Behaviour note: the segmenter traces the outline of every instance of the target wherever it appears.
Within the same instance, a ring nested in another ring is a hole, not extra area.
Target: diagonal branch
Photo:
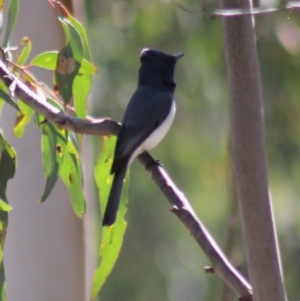
[[[182,222],[189,231],[211,262],[212,267],[205,270],[216,274],[225,281],[238,296],[239,300],[248,301],[252,301],[251,286],[236,269],[232,266],[219,247],[197,217],[189,202],[182,192],[177,188],[163,168],[156,165],[151,164],[154,159],[146,152],[138,157],[139,161],[146,169],[155,183],[160,189],[172,206],[172,211]],[[13,92],[17,98],[21,100],[35,111],[45,117],[48,121],[56,124],[64,128],[81,134],[98,135],[117,135],[119,130],[120,125],[116,122],[109,119],[85,120],[64,114],[46,102],[43,97],[34,91],[25,83],[14,75],[6,66],[4,62],[0,60],[0,79],[5,83],[8,88],[14,86]]]
[[[119,123],[107,118],[103,119],[91,119],[87,120],[81,119],[65,114],[45,101],[44,97],[35,92],[32,87],[28,85],[10,71],[2,60],[0,60],[0,78],[17,98],[21,100],[34,110],[36,112],[44,116],[48,121],[56,124],[61,127],[74,132],[83,134],[104,136],[107,135],[117,135],[119,130]]]
[[[172,206],[172,211],[181,221],[189,231],[210,261],[213,267],[209,268],[206,268],[206,272],[214,273],[224,280],[231,289],[236,293],[240,300],[247,301],[252,301],[251,286],[243,277],[231,264],[212,237],[198,218],[195,213],[188,200],[175,184],[173,182],[164,169],[156,165],[150,164],[153,159],[148,153],[143,153],[138,158],[140,162],[144,165],[155,183],[160,189]]]

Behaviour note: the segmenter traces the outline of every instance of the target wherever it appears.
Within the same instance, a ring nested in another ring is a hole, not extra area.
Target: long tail
[[[113,183],[110,192],[104,216],[102,222],[103,226],[109,226],[115,223],[116,218],[120,200],[123,184],[124,179],[126,174],[127,167],[125,164],[125,167],[123,167],[116,172],[114,176]]]

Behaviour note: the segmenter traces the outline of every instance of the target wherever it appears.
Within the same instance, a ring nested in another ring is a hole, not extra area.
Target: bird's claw
[[[156,166],[163,167],[163,164],[158,160],[154,160],[154,159],[149,163],[147,164],[146,169],[146,170],[153,166]]]

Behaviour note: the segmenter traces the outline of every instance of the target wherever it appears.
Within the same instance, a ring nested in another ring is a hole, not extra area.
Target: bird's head
[[[145,48],[141,51],[140,58],[141,64],[139,74],[139,83],[141,84],[154,85],[158,85],[166,83],[164,82],[170,83],[174,83],[174,68],[176,63],[178,59],[184,55],[183,53],[172,55],[170,55],[158,50],[149,48]]]

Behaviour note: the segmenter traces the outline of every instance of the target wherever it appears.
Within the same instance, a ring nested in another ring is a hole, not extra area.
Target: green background
[[[222,21],[220,17],[212,17],[198,12],[204,9],[199,1],[179,2],[184,6],[198,13],[188,13],[169,1],[130,1],[88,0],[86,4],[87,33],[91,47],[92,59],[99,71],[95,77],[90,102],[90,111],[96,117],[110,117],[120,122],[127,103],[136,87],[140,50],[146,47],[153,47],[172,54],[184,52],[185,56],[178,62],[175,75],[177,86],[175,97],[177,105],[177,112],[174,124],[164,140],[151,154],[162,162],[167,172],[189,199],[200,218],[234,264],[246,274],[243,242],[234,185],[232,181],[231,150],[230,107],[224,48]],[[190,300],[222,300],[223,284],[218,277],[204,272],[204,267],[211,264],[183,226],[170,211],[170,205],[140,165],[136,161],[132,166],[130,176],[128,212],[126,216],[128,226],[119,260],[100,294],[100,300],[144,301],[157,300],[175,301]],[[299,150],[300,118],[300,40],[299,13],[295,10],[286,10],[256,17],[256,38],[260,63],[263,94],[270,187],[287,291],[290,300],[295,300],[300,294],[299,280],[300,276],[300,232],[299,214],[300,154]],[[208,1],[205,8],[208,12],[218,8],[219,2]],[[95,158],[100,146],[100,141],[95,141]],[[237,300],[233,297],[226,300]]]

